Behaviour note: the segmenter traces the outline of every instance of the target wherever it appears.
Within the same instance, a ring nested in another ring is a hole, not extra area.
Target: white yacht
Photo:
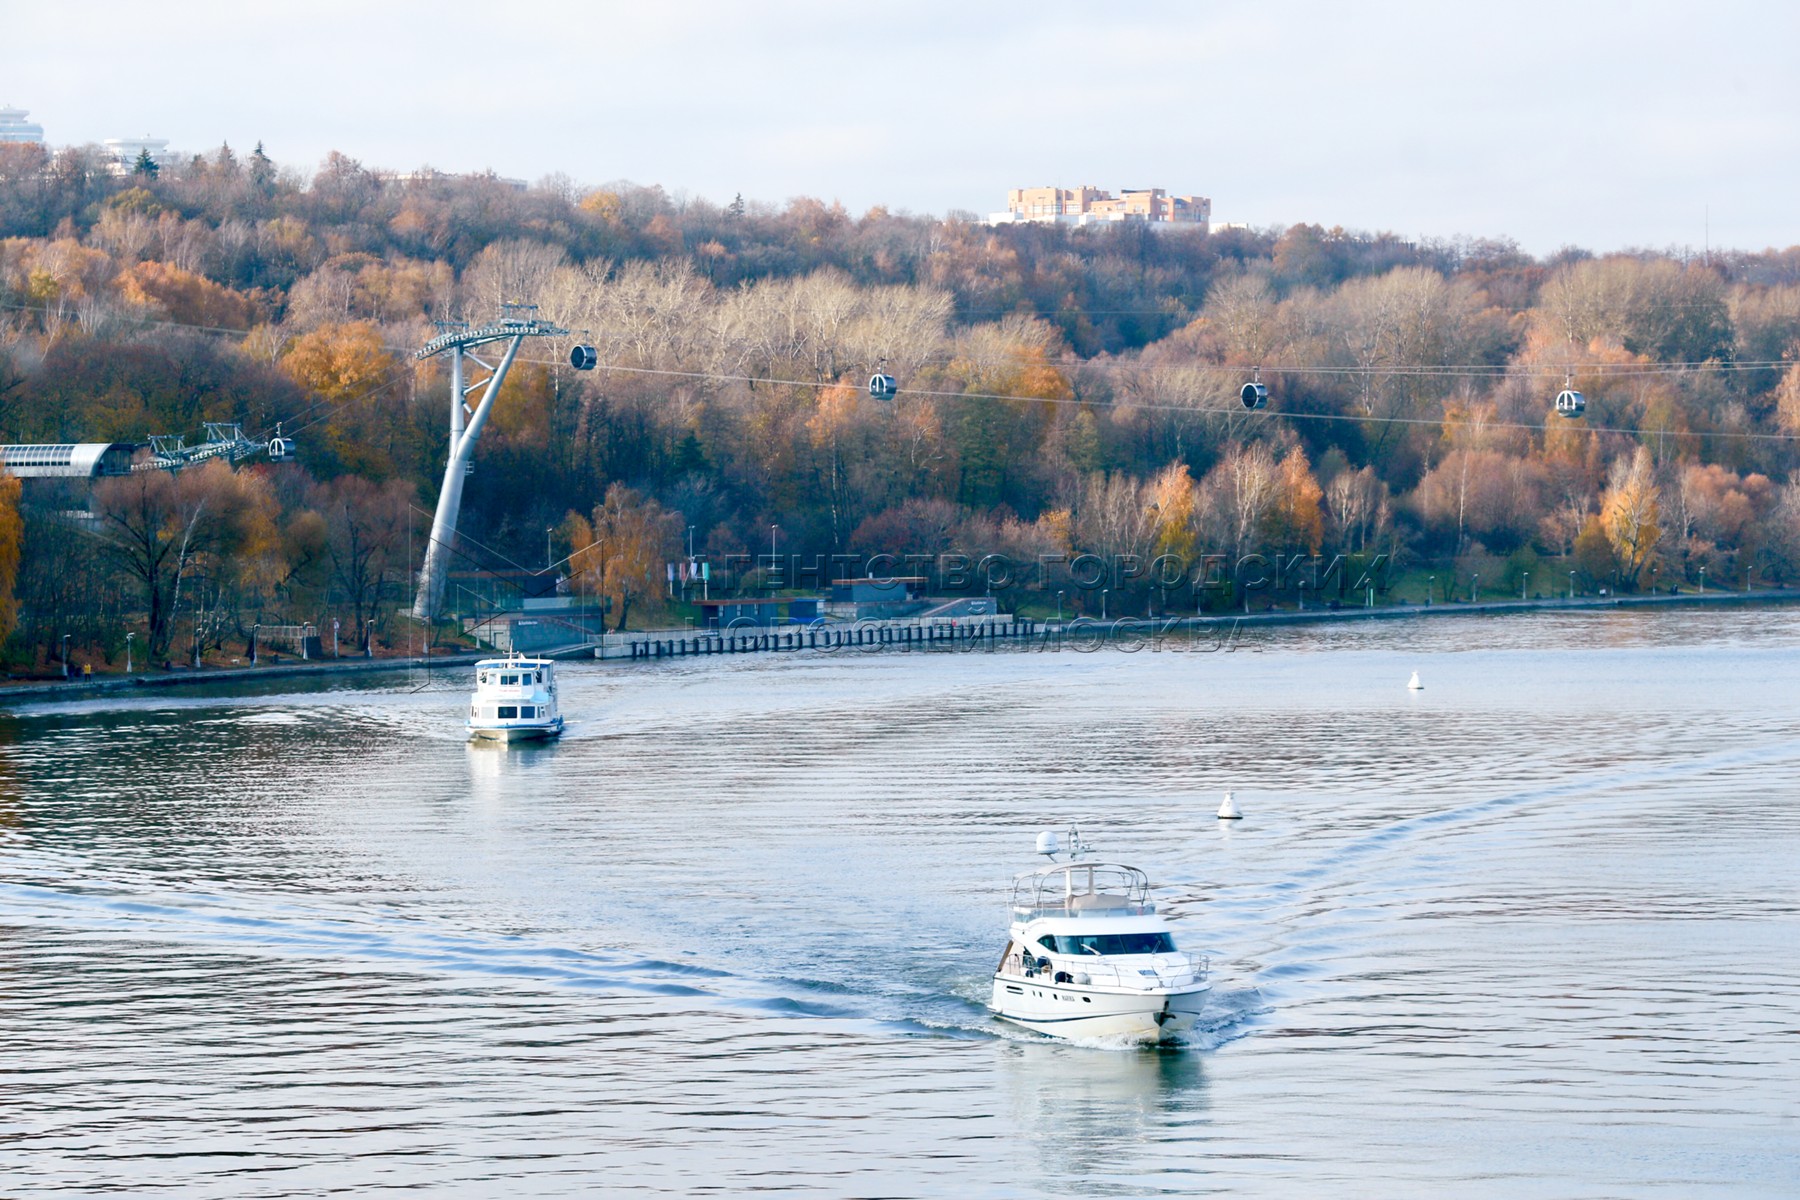
[[[471,738],[507,741],[553,738],[562,734],[564,721],[558,710],[555,664],[547,659],[513,656],[502,659],[482,660],[476,664],[476,685],[470,699],[467,725]]]
[[[1155,1042],[1170,1039],[1194,1027],[1209,989],[1207,958],[1178,950],[1168,925],[1149,900],[1146,873],[1132,866],[1090,860],[1078,834],[1071,833],[1068,861],[1054,862],[1059,846],[1054,832],[1039,837],[1039,849],[1056,864],[1014,878],[1010,939],[994,977],[992,1007],[998,1016],[1042,1033],[1063,1037]]]

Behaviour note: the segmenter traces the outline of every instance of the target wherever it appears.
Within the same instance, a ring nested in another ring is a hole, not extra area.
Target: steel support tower
[[[421,361],[447,351],[450,355],[451,398],[448,457],[412,612],[416,619],[430,621],[440,609],[457,526],[464,482],[476,443],[508,371],[525,337],[564,337],[569,331],[535,318],[535,305],[504,305],[501,320],[472,328],[467,323],[439,323],[443,332],[417,352],[414,359]],[[472,352],[476,347],[505,342],[498,364],[490,364]],[[465,358],[487,373],[484,377],[465,384]],[[466,399],[477,390],[482,391],[478,402],[471,410]]]

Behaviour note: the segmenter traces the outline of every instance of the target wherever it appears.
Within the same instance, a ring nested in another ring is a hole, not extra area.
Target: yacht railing
[[[1179,951],[1158,954],[1146,965],[1124,965],[1102,959],[1088,959],[1072,956],[1032,956],[1016,951],[1007,957],[1002,969],[1003,974],[1055,984],[1094,985],[1148,991],[1163,988],[1184,986],[1204,981],[1210,969],[1210,960],[1206,955]]]
[[[1084,918],[1134,917],[1152,915],[1158,911],[1153,902],[1127,903],[1115,906],[1100,907],[1091,905],[1068,905],[1059,896],[1054,903],[1040,901],[1037,907],[1014,907],[1014,920],[1023,922],[1050,917],[1078,916]],[[1075,897],[1078,901],[1084,897]]]
[[[1014,881],[1012,904],[1015,912],[1039,915],[1144,915],[1155,911],[1148,899],[1148,878],[1141,870],[1121,864],[1089,862],[1063,864],[1018,876]]]

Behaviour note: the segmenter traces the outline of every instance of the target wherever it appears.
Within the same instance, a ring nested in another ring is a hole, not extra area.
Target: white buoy
[[[1232,792],[1226,792],[1217,813],[1218,820],[1237,820],[1242,818],[1242,814],[1238,810]]]
[[[1423,690],[1423,685],[1416,669],[1412,674],[1407,686],[1409,690]]]

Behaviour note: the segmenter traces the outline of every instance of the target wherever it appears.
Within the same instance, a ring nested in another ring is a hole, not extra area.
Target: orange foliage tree
[[[379,329],[365,321],[327,325],[294,339],[279,362],[282,370],[313,394],[330,415],[322,426],[324,446],[343,470],[380,481],[396,473],[397,444],[407,426],[399,405],[383,395],[396,390],[406,379],[405,369],[383,343]]]
[[[161,311],[172,321],[182,324],[234,330],[247,330],[255,319],[256,307],[250,297],[197,274],[166,263],[152,260],[138,263],[121,274],[118,280],[118,292],[127,301]]]
[[[632,606],[657,595],[664,585],[667,563],[675,557],[683,521],[681,514],[664,509],[661,504],[622,484],[609,485],[603,503],[594,510],[591,520],[571,511],[565,518],[560,531],[571,546],[570,575],[584,589],[613,600],[617,610],[616,630],[624,630]]]

